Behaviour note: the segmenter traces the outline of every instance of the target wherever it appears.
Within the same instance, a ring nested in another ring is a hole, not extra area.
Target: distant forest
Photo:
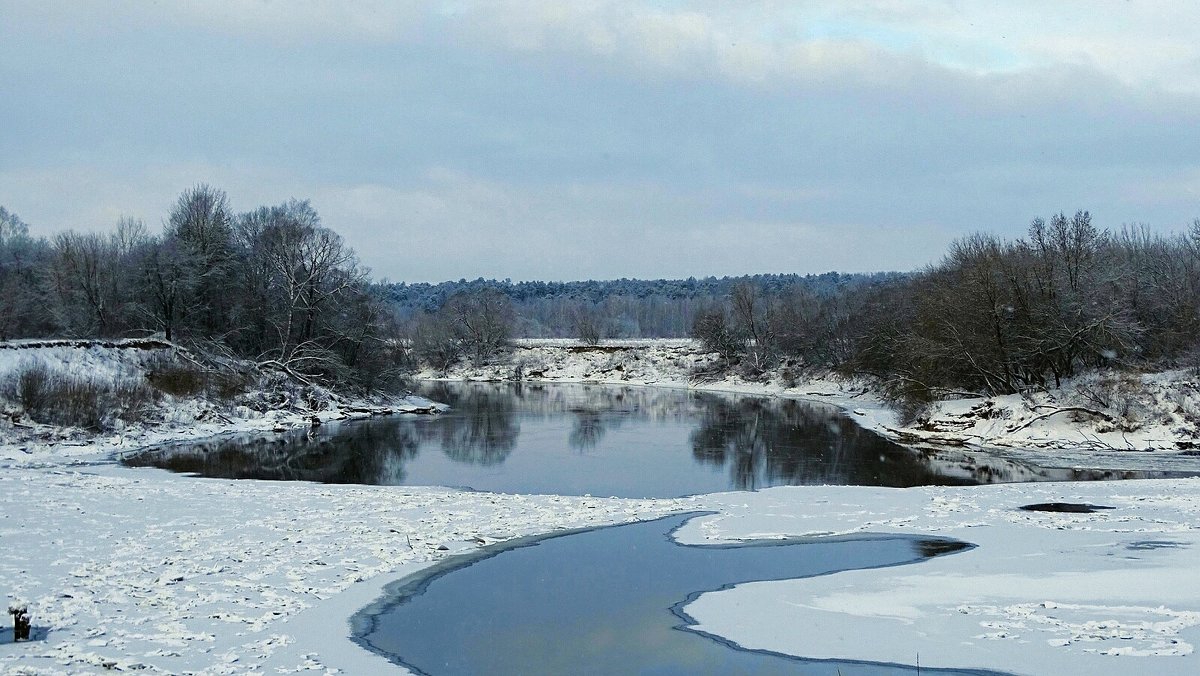
[[[1026,392],[1051,387],[1087,368],[1200,368],[1200,219],[1183,232],[1161,234],[1139,225],[1112,231],[1095,228],[1088,211],[1032,219],[1025,237],[1012,240],[980,232],[955,241],[940,262],[911,273],[788,275],[641,281],[517,282],[476,279],[436,284],[382,284],[372,281],[338,234],[325,226],[310,202],[295,200],[234,214],[223,191],[202,184],[181,194],[156,234],[134,219],[120,219],[108,233],[63,232],[40,238],[16,215],[0,207],[0,338],[144,336],[159,333],[209,352],[230,354],[306,379],[370,389],[390,386],[420,362],[444,370],[460,361],[501,359],[515,337],[559,337],[594,344],[610,338],[692,336],[721,358],[714,372],[693,374],[699,379],[734,372],[751,379],[816,367],[874,379],[886,394],[905,406],[946,396]]]
[[[678,279],[548,282],[474,279],[436,283],[397,283],[387,287],[386,294],[401,318],[407,321],[425,314],[436,312],[454,295],[489,290],[498,291],[511,302],[514,315],[513,335],[532,338],[579,338],[581,318],[595,323],[601,338],[674,338],[691,336],[695,317],[703,309],[725,302],[739,284],[752,286],[767,296],[774,297],[801,289],[817,297],[828,298],[859,288],[892,284],[908,276],[900,273],[851,274],[828,272],[818,275],[776,274]]]

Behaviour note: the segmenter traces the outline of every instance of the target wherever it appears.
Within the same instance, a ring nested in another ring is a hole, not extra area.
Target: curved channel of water
[[[685,605],[700,593],[751,581],[801,578],[857,569],[907,564],[972,547],[959,541],[932,538],[885,536],[792,541],[764,541],[728,546],[693,546],[677,544],[671,534],[695,513],[632,524],[532,539],[468,555],[390,585],[383,599],[358,613],[353,620],[355,641],[409,669],[434,676],[459,674],[839,674],[843,676],[914,674],[915,666],[805,660],[766,652],[744,650],[689,629]],[[992,672],[942,670],[935,673],[976,674]],[[869,636],[846,638],[869,642]]]

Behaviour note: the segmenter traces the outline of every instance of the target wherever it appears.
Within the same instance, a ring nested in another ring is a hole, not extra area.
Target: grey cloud
[[[117,213],[134,213],[156,224],[175,193],[200,180],[222,185],[239,208],[307,196],[381,276],[431,280],[482,275],[521,278],[699,275],[744,272],[912,268],[934,260],[950,238],[979,228],[1019,235],[1033,215],[1089,207],[1103,226],[1137,220],[1173,228],[1198,215],[1195,200],[1200,128],[1195,96],[1127,82],[1094,66],[1068,62],[982,75],[868,45],[828,45],[831,63],[800,59],[785,78],[776,62],[761,80],[718,72],[727,53],[690,50],[669,69],[639,63],[636,48],[617,53],[564,42],[517,50],[506,36],[447,30],[368,40],[347,29],[335,39],[256,40],[245,31],[201,30],[182,21],[153,23],[152,31],[80,30],[43,41],[20,25],[0,26],[0,72],[11,104],[0,113],[0,201],[37,227],[100,227]],[[422,14],[419,25],[446,27],[451,20]]]

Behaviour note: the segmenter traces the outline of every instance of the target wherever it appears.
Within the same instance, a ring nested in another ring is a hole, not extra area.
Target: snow
[[[690,501],[502,495],[429,488],[330,486],[293,482],[228,481],[191,478],[155,470],[102,465],[85,468],[5,468],[0,474],[0,587],[6,597],[28,601],[35,628],[50,628],[48,640],[17,644],[0,643],[0,671],[21,669],[26,673],[74,673],[105,668],[234,673],[336,668],[345,673],[364,673],[364,665],[380,668],[383,662],[349,642],[347,621],[352,612],[371,602],[383,583],[469,547],[537,533],[652,518],[690,507]]]
[[[1194,654],[1200,635],[1200,479],[1086,483],[1007,484],[966,488],[883,489],[852,487],[803,487],[710,496],[705,505],[720,514],[693,520],[676,536],[686,542],[717,542],[741,539],[864,534],[926,534],[959,539],[979,546],[973,549],[908,566],[855,571],[810,579],[753,583],[702,595],[683,609],[698,622],[698,629],[747,647],[823,659],[853,659],[915,665],[918,656],[922,667],[992,669],[1017,674],[1193,674],[1200,670]],[[1040,502],[1081,502],[1115,507],[1089,514],[1021,511],[1018,506]]]
[[[1092,373],[1062,382],[1060,387],[1024,396],[968,397],[935,402],[926,415],[916,423],[901,426],[896,414],[874,390],[871,380],[848,378],[817,369],[792,369],[791,378],[778,369],[753,382],[732,374],[712,382],[694,382],[689,374],[716,362],[717,355],[704,352],[695,341],[680,339],[606,341],[598,346],[585,346],[570,340],[519,340],[509,357],[483,367],[462,362],[445,374],[427,370],[418,375],[423,379],[506,380],[517,376],[530,381],[649,385],[806,399],[836,405],[852,413],[856,423],[901,443],[934,449],[957,448],[974,449],[1047,467],[1200,472],[1200,455],[1192,452],[1200,446],[1200,374],[1188,369],[1143,374],[1108,371]],[[1082,409],[1104,413],[1103,417],[1069,409]]]
[[[1200,610],[1200,479],[1083,483],[1012,484],[947,488],[791,487],[663,500],[489,494],[429,487],[331,486],[297,482],[229,481],[196,478],[114,464],[114,453],[159,441],[306,424],[308,413],[291,409],[261,418],[200,419],[201,403],[175,402],[185,409],[174,422],[99,437],[76,434],[15,437],[16,429],[0,427],[0,514],[0,606],[28,603],[37,640],[16,645],[0,630],[0,673],[92,673],[112,669],[178,673],[370,673],[402,671],[349,641],[349,616],[375,600],[387,583],[479,546],[552,531],[635,521],[685,511],[710,510],[716,513],[694,519],[675,535],[684,542],[707,543],[753,538],[852,536],[874,534],[932,535],[963,540],[977,547],[912,565],[841,573],[811,579],[753,583],[702,594],[684,608],[702,631],[742,645],[807,657],[881,661],[936,667],[984,668],[1019,674],[1197,674]],[[686,387],[688,369],[708,358],[687,341],[657,342],[580,351],[572,343],[529,345],[516,353],[547,380],[588,380]],[[853,411],[855,420],[896,437],[895,419],[861,384],[823,376],[792,385],[724,380],[706,388],[821,399]],[[0,375],[35,349],[74,368],[120,377],[138,366],[130,348],[90,344],[0,348]],[[1029,426],[1048,438],[1047,455],[1084,424],[1063,414]],[[1145,376],[1160,389],[1148,406],[1188,392],[1190,373]],[[1074,501],[1114,507],[1088,514],[1020,511],[1021,504]],[[510,363],[450,374],[455,377],[507,377]],[[951,403],[930,420],[952,420],[983,401]],[[1110,452],[1145,464],[1148,459],[1194,457],[1163,450],[1146,453]],[[997,401],[989,405],[1031,418],[1030,403]],[[354,406],[337,402],[320,416],[345,416]],[[1065,390],[1050,394],[1061,407],[1070,395]],[[992,444],[1016,436],[980,434]],[[1186,415],[1187,398],[1174,400]]]
[[[684,542],[707,543],[756,538],[923,534],[962,539],[979,547],[910,566],[848,572],[812,579],[750,584],[703,594],[685,608],[703,631],[742,645],[809,657],[913,663],[918,652],[922,666],[988,668],[1023,674],[1195,673],[1200,627],[1200,480],[1019,484],[961,488],[790,487],[671,500],[505,495],[414,487],[330,486],[293,482],[221,481],[104,464],[81,467],[7,467],[0,471],[0,585],[7,602],[28,601],[36,629],[50,629],[45,641],[0,644],[0,673],[78,673],[113,668],[214,673],[276,672],[374,673],[395,668],[348,641],[348,617],[377,597],[384,584],[476,546],[544,532],[645,519],[687,510],[714,510],[716,514],[691,520],[676,536]],[[1019,505],[1063,500],[1116,507],[1090,514],[1020,512]]]

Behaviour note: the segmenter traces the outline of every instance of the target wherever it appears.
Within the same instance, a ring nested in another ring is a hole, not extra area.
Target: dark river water
[[[850,417],[834,407],[792,400],[644,387],[556,384],[430,383],[420,393],[452,408],[437,416],[398,416],[346,423],[279,435],[245,435],[154,449],[124,459],[128,465],[158,467],[212,477],[394,485],[437,485],[498,492],[639,497],[667,497],[784,485],[827,484],[903,487],[932,484],[972,484],[981,482],[1141,477],[1147,474],[1042,469],[995,458],[937,454],[902,447],[856,425]]]
[[[444,415],[386,417],[278,435],[248,435],[154,449],[125,459],[126,464],[159,467],[211,477],[397,485],[440,485],[498,492],[661,497],[806,484],[906,486],[1007,481],[1133,478],[1148,474],[1043,469],[981,454],[923,451],[899,446],[863,429],[834,407],[790,400],[651,388],[575,385],[433,383],[420,394],[452,406]],[[669,534],[689,517],[677,516],[655,521],[524,540],[453,557],[440,566],[392,584],[381,599],[354,616],[354,637],[360,644],[418,672],[432,674],[823,674],[834,676],[917,673],[915,666],[816,661],[742,649],[691,629],[685,605],[701,593],[749,581],[807,577],[854,569],[911,564],[968,547],[965,543],[921,537],[871,537],[699,547],[678,545]]]
[[[533,540],[452,560],[441,568],[391,584],[383,599],[359,612],[352,620],[356,642],[419,673],[442,675],[625,674],[687,675],[700,674],[811,674],[851,676],[917,674],[916,666],[805,660],[766,652],[744,650],[688,628],[692,623],[684,605],[701,593],[748,581],[799,578],[853,569],[908,564],[970,547],[955,540],[913,537],[828,538],[804,543],[773,541],[725,546],[683,546],[669,535],[690,517],[680,516]],[[923,668],[920,673],[982,673],[967,671],[940,671]]]

